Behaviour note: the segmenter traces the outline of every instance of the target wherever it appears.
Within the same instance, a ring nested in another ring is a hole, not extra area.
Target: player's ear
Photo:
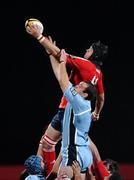
[[[88,93],[84,92],[83,91],[82,95],[85,99],[86,98],[88,97]]]

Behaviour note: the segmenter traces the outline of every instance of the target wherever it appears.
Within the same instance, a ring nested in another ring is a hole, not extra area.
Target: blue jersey
[[[76,92],[76,91],[72,85],[71,83],[68,88],[66,90],[64,94],[68,101],[68,103],[64,113],[63,126],[63,134],[62,136],[64,140],[63,141],[63,147],[66,147],[70,145],[81,145],[86,146],[84,145],[89,145],[88,136],[88,134],[91,122],[91,105],[90,101],[86,100]],[[64,138],[65,136],[65,140]]]
[[[74,160],[78,160],[83,170],[90,165],[91,165],[92,160],[92,156],[88,146],[89,146],[88,134],[91,122],[91,102],[85,99],[77,93],[71,83],[70,83],[69,87],[66,89],[64,94],[68,101],[68,103],[65,109],[63,121],[62,143],[62,151],[63,161],[62,165],[71,165],[72,161]],[[87,157],[88,153],[90,157]],[[86,152],[86,158],[85,155],[85,151]]]

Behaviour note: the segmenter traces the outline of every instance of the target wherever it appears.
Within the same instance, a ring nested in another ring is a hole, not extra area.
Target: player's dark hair
[[[107,57],[108,53],[108,47],[109,46],[105,45],[99,41],[96,42],[91,45],[93,49],[93,53],[90,58],[93,63],[97,65],[96,66],[100,67],[101,66],[103,65],[103,60]]]
[[[109,167],[109,169],[108,170],[112,173],[118,173],[119,171],[119,166],[118,162],[111,159],[107,159],[103,161],[104,165],[108,165]]]
[[[97,91],[95,86],[90,82],[85,82],[89,85],[88,86],[84,92],[85,93],[89,94],[87,95],[89,96],[85,99],[91,100],[91,101],[95,99],[96,97],[96,95]]]
[[[118,173],[114,173],[110,176],[109,180],[123,180],[123,177]]]

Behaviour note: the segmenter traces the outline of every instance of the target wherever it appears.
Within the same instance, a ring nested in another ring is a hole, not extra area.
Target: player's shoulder
[[[103,78],[103,74],[101,70],[100,69],[96,69],[96,76],[98,79],[102,79]]]
[[[90,61],[82,57],[76,56],[75,55],[67,54],[67,56],[73,60],[82,60],[88,62]]]
[[[101,69],[96,68],[96,72],[99,74],[103,74],[102,73]]]

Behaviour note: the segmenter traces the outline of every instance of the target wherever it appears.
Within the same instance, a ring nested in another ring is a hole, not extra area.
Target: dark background
[[[71,2],[67,1],[36,1],[16,1],[6,2],[0,7],[1,21],[0,43],[1,45],[1,91],[0,144],[0,164],[23,164],[24,160],[30,155],[36,153],[38,143],[46,125],[51,121],[51,119],[56,112],[62,94],[58,84],[54,76],[47,56],[42,46],[33,38],[25,32],[24,23],[29,18],[38,18],[44,25],[44,34],[52,36],[57,42],[57,44],[60,48],[64,48],[67,52],[75,55],[82,56],[87,48],[95,41],[101,40],[105,44],[109,45],[109,56],[102,69],[104,76],[104,83],[106,98],[105,105],[101,114],[99,122],[92,123],[90,135],[98,147],[101,155],[102,159],[111,158],[122,163],[134,163],[134,158],[133,154],[134,150],[133,139],[134,135],[133,120],[133,94],[134,90],[133,83],[133,38],[132,17],[131,5],[114,0],[90,1],[84,1],[80,2],[74,1]]]

